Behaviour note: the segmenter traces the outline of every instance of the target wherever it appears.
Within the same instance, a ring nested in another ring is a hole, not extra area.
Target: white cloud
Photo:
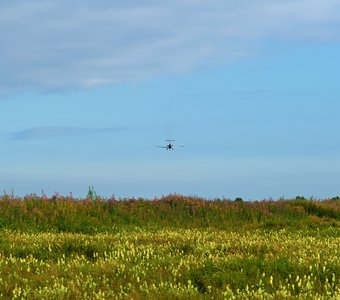
[[[91,1],[13,0],[2,5],[0,12],[0,35],[1,39],[0,56],[0,89],[26,88],[49,89],[73,87],[91,87],[95,85],[112,84],[120,81],[142,79],[160,74],[190,71],[194,68],[224,64],[252,54],[266,38],[282,40],[340,40],[340,2],[336,0],[242,0],[234,1],[214,0],[210,1],[176,0],[170,2],[150,1]]]

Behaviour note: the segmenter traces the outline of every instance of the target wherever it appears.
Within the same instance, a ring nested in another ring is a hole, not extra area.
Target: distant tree
[[[89,186],[88,191],[87,197],[91,200],[93,201],[94,200],[97,198],[97,195],[95,191],[93,186]]]

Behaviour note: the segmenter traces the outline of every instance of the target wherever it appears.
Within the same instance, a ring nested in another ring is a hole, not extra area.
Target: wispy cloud
[[[151,1],[147,0],[137,1],[65,1],[12,0],[1,4],[0,17],[0,34],[1,38],[0,57],[0,89],[28,88],[53,89],[72,87],[91,87],[97,85],[112,84],[120,81],[142,79],[159,74],[181,72],[200,67],[218,65],[254,54],[267,38],[282,40],[340,40],[340,2],[336,0],[247,0],[233,1],[217,0],[207,1],[197,0]]]
[[[25,140],[38,139],[53,138],[69,136],[86,135],[92,134],[107,133],[121,131],[125,130],[128,128],[120,127],[116,127],[94,128],[67,127],[59,127],[43,126],[35,127],[14,132],[10,136],[12,140]]]

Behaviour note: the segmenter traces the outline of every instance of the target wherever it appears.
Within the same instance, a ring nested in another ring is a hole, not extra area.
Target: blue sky
[[[339,195],[340,165],[340,128],[338,124],[340,105],[340,2],[332,0],[317,0],[195,1],[191,0],[166,2],[152,1],[13,1],[3,3],[0,12],[0,112],[1,165],[0,172],[0,189],[18,196],[44,191],[48,196],[56,192],[65,195],[85,196],[90,185],[103,197],[152,197],[175,193],[213,198],[217,197],[255,199],[303,196],[321,198]],[[155,147],[164,143],[166,139],[175,139],[175,145],[186,145],[171,152]]]

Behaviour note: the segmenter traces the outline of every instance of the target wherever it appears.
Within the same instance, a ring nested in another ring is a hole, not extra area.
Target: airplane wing
[[[156,146],[155,147],[163,148],[167,148],[169,147],[163,146]]]

